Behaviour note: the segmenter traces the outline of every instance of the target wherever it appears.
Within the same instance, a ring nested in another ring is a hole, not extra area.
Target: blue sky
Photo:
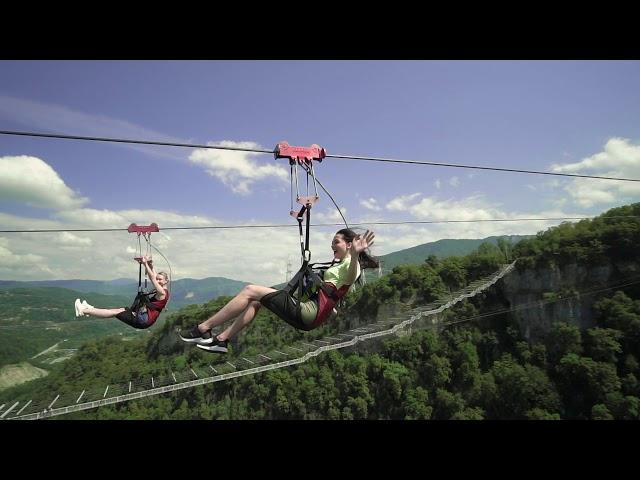
[[[0,61],[0,129],[203,144],[245,145],[271,150],[281,139],[295,145],[321,144],[331,154],[347,154],[561,172],[640,178],[640,61]],[[0,229],[125,227],[131,222],[169,226],[226,225],[249,223],[295,223],[288,215],[290,207],[287,164],[269,155],[20,137],[0,135]],[[640,200],[638,184],[456,169],[327,159],[317,167],[317,175],[341,205],[349,222],[578,216],[597,214],[615,206]],[[298,262],[298,234],[294,229],[169,231],[151,237],[171,262],[174,278],[220,276],[264,284],[282,282],[287,261]],[[0,279],[110,278],[134,276],[136,268],[132,261],[133,235],[117,233],[0,234]],[[539,221],[378,227],[375,252],[380,255],[443,238],[481,238],[489,235],[534,233],[558,222]],[[329,258],[333,227],[318,227],[311,240],[315,261]],[[314,212],[315,221],[333,222],[339,218],[328,197],[323,194]]]

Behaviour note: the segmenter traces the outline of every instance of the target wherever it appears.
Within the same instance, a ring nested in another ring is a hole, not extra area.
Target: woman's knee
[[[263,287],[251,284],[250,285],[246,285],[243,289],[243,293],[253,301],[257,301],[260,298],[261,294],[261,290]]]

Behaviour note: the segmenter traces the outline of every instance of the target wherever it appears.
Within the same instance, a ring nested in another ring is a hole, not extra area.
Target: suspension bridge
[[[11,402],[0,405],[0,419],[36,420],[133,400],[235,378],[287,367],[303,363],[325,352],[350,347],[367,340],[395,334],[422,319],[426,320],[427,324],[433,326],[438,324],[437,315],[457,304],[486,290],[515,268],[515,261],[488,276],[473,282],[463,289],[426,305],[420,306],[408,311],[404,315],[365,325],[319,339],[299,342],[284,347],[280,350],[271,350],[259,355],[246,357],[240,356],[224,363],[195,368],[191,367],[186,370],[148,379],[138,379],[99,388],[87,389],[80,392],[59,394],[42,401]]]

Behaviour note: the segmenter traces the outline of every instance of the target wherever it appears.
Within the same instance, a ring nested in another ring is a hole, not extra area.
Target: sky
[[[282,140],[298,146],[321,145],[329,154],[365,156],[640,179],[640,61],[133,61],[47,61],[0,61],[0,130],[244,147],[271,150]],[[158,269],[171,270],[172,279],[222,277],[270,286],[285,280],[288,262],[295,271],[301,261],[296,221],[290,216],[291,198],[288,163],[271,155],[207,149],[152,146],[0,135],[0,230],[36,229],[123,228],[112,232],[0,233],[0,280],[96,279],[137,278],[136,236],[123,230],[131,223],[160,225],[150,239],[169,262],[152,250]],[[318,178],[338,203],[348,222],[541,218],[597,215],[613,207],[640,201],[640,183],[483,171],[448,167],[396,164],[328,158],[314,166]],[[534,234],[560,222],[538,221],[371,226],[376,235],[372,253],[381,255],[444,238],[483,238],[491,235]],[[312,261],[331,260],[331,239],[339,226],[314,227],[311,238]],[[339,213],[323,190],[312,212],[312,223],[339,223]],[[290,223],[280,229],[166,230],[162,227]]]

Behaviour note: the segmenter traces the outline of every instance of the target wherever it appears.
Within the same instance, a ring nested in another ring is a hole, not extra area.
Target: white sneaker
[[[86,302],[84,299],[80,305],[80,310],[82,314],[82,316],[87,316],[84,312],[89,309],[93,309],[94,307]]]
[[[83,316],[82,312],[81,314],[82,307],[82,303],[81,305],[80,299],[76,299],[75,302],[74,307],[75,305],[75,316],[78,317]]]

